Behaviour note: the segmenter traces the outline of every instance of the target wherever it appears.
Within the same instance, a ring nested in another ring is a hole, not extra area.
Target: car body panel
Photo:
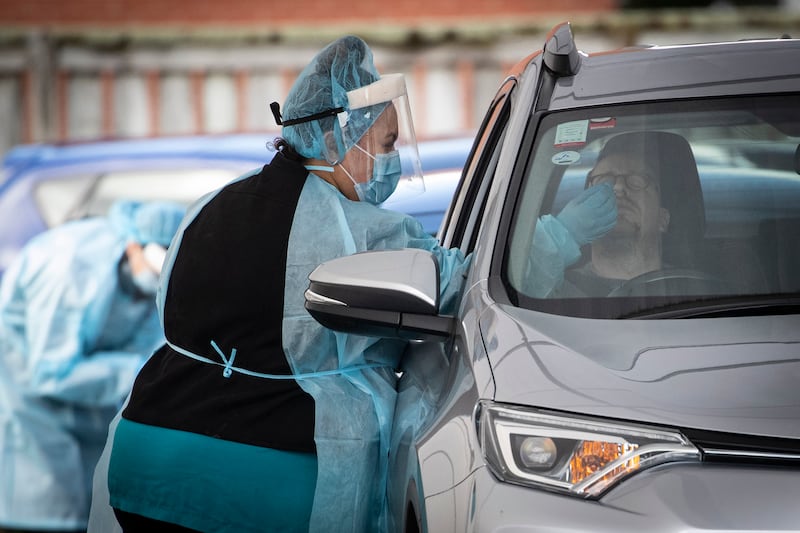
[[[497,388],[494,399],[499,401],[664,425],[777,437],[800,438],[800,403],[796,386],[800,379],[800,335],[797,316],[741,317],[708,320],[597,320],[558,316],[499,305],[488,308],[481,318],[481,330],[487,344],[495,347],[488,353]]]
[[[429,531],[507,531],[537,533],[557,531],[567,533],[604,532],[681,531],[797,531],[796,516],[787,514],[785,509],[793,507],[797,497],[795,472],[776,469],[771,470],[676,464],[641,472],[628,479],[599,502],[589,502],[546,492],[538,493],[536,498],[531,498],[530,489],[513,485],[497,483],[486,469],[479,469],[467,480],[451,491],[431,498],[427,508],[445,509],[449,499],[467,502],[464,509],[456,507],[458,517],[435,515],[436,523],[429,522]],[[714,511],[709,515],[696,513],[698,501]],[[755,499],[765,502],[765,507],[756,511],[753,507]],[[496,524],[509,524],[504,528],[498,528]]]
[[[781,91],[797,91],[800,68],[796,61],[795,52],[779,42],[769,41],[743,41],[720,44],[660,46],[623,49],[612,53],[597,53],[584,55],[576,76],[563,78],[556,84],[549,110],[556,110],[630,102],[633,94],[639,101],[711,97],[730,95],[734,83],[736,94],[757,94]],[[748,70],[740,69],[741,64],[752,65]],[[765,54],[769,54],[770,61],[762,61]],[[719,53],[720,47],[725,47],[724,54]],[[758,49],[753,49],[752,43],[758,44]]]

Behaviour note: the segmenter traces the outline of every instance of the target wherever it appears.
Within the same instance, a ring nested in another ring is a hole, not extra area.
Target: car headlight
[[[632,424],[614,423],[588,417],[569,416],[528,408],[481,401],[478,407],[478,428],[483,454],[490,469],[502,481],[549,489],[585,498],[597,497],[624,478],[644,469],[667,462],[700,460],[700,451],[677,431]]]

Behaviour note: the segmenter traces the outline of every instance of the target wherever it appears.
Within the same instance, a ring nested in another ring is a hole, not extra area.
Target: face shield
[[[348,52],[337,62],[337,55],[327,49],[304,70],[288,94],[284,118],[277,101],[269,104],[277,124],[283,126],[282,135],[298,153],[308,159],[322,159],[333,165],[341,165],[354,184],[359,197],[376,204],[380,203],[397,189],[403,191],[404,197],[424,192],[421,166],[403,74],[372,75],[370,70],[355,70],[376,81],[348,90],[345,86],[360,82],[343,75],[351,72],[354,60]],[[325,107],[325,100],[330,100],[333,107]],[[344,51],[351,52],[351,46],[346,46]],[[318,63],[324,63],[327,68],[321,68]],[[331,47],[333,51],[343,47]]]
[[[405,80],[403,74],[389,74],[366,86],[347,92],[348,109],[339,113],[337,117],[343,140],[345,157],[336,157],[353,181],[360,199],[380,204],[397,189],[405,195],[415,195],[424,192],[424,182],[410,108],[408,101]]]

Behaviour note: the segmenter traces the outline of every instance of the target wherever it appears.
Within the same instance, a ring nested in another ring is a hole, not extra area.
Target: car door
[[[473,467],[468,458],[476,455],[465,453],[475,444],[469,435],[459,429],[471,425],[471,408],[459,409],[459,398],[468,398],[468,404],[475,405],[479,392],[469,366],[469,356],[477,330],[467,328],[446,341],[411,344],[403,361],[403,376],[399,384],[395,423],[390,496],[393,500],[392,512],[398,519],[397,531],[439,531],[458,530],[460,521],[468,515],[462,503],[467,501],[463,494],[456,498],[436,496],[445,491],[464,491],[457,483],[467,477]],[[480,129],[440,234],[443,246],[460,248],[466,255],[474,250],[510,111],[510,95],[516,85],[515,78],[509,78],[502,86],[491,106]],[[437,457],[447,456],[452,467],[440,468]],[[483,372],[482,387],[491,386],[490,374]],[[397,502],[400,495],[404,498],[402,506]],[[451,435],[462,435],[461,439],[452,439]]]
[[[465,253],[470,253],[474,247],[482,212],[485,207],[486,197],[497,162],[502,138],[510,113],[510,94],[516,85],[516,78],[510,76],[499,90],[487,113],[479,130],[460,182],[447,212],[441,234],[441,242],[444,247],[458,247]]]

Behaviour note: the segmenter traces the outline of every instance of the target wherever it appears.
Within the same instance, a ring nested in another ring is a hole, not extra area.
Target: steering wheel
[[[653,270],[626,281],[608,294],[609,297],[646,296],[656,296],[716,294],[730,293],[732,287],[729,283],[720,278],[699,270],[679,268]]]

